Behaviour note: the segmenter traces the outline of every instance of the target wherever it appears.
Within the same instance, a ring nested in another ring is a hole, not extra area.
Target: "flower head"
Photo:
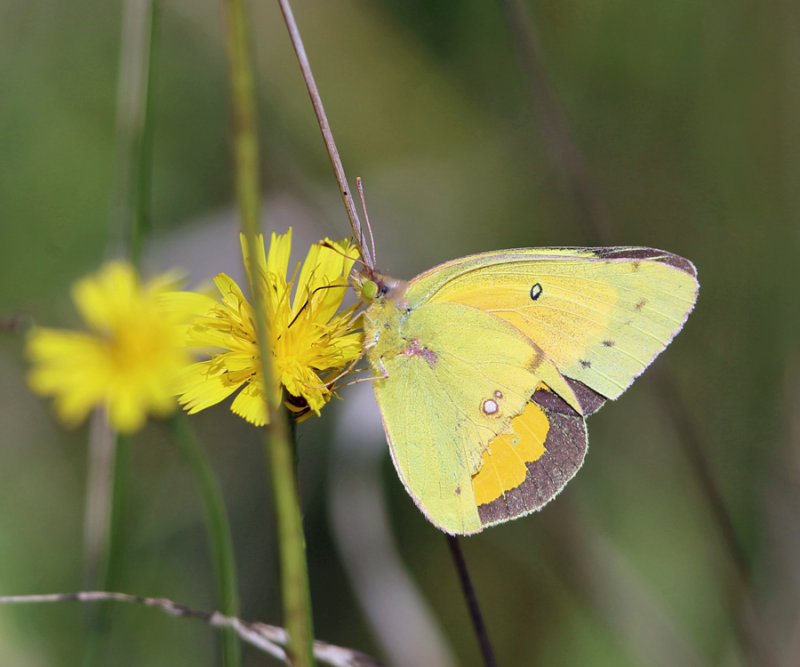
[[[272,235],[268,256],[265,257],[263,237],[259,237],[256,260],[265,298],[264,309],[269,325],[269,340],[276,385],[269,398],[285,390],[284,402],[297,418],[319,411],[334,394],[326,380],[360,356],[363,335],[357,331],[352,316],[355,306],[336,315],[347,289],[347,278],[357,253],[356,248],[346,240],[311,246],[303,266],[287,281],[291,242],[291,228],[285,235]],[[190,413],[195,413],[219,402],[240,389],[231,406],[232,411],[256,425],[266,424],[268,419],[253,309],[236,283],[227,274],[219,274],[214,281],[221,295],[219,302],[208,297],[201,314],[193,319],[189,337],[191,345],[222,350],[211,354],[211,359],[191,365],[184,374],[179,393],[179,400]],[[241,237],[245,266],[250,266],[246,242]]]
[[[184,345],[185,329],[180,313],[165,310],[160,296],[174,288],[174,277],[160,276],[142,285],[133,267],[123,262],[111,262],[95,274],[82,279],[73,286],[72,297],[89,330],[85,332],[60,330],[36,327],[27,340],[27,354],[33,365],[29,375],[29,384],[37,394],[54,397],[57,415],[65,423],[73,425],[83,420],[94,407],[100,406],[106,411],[109,423],[120,432],[133,432],[142,426],[148,413],[165,416],[175,408],[175,383],[179,374],[192,360]]]

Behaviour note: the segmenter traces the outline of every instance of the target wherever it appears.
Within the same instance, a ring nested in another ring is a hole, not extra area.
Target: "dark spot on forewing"
[[[460,486],[457,486],[455,489],[456,496],[461,494],[461,490]]]
[[[638,311],[641,311],[647,303],[647,299],[642,298],[644,299],[639,300],[635,305],[635,309]]]
[[[583,359],[585,360],[580,360],[580,363],[583,368],[591,368],[591,361],[589,360]]]
[[[531,287],[530,292],[530,296],[531,300],[536,301],[541,295],[543,291],[541,284],[537,282]]]
[[[615,342],[616,341],[608,339],[610,340],[606,340],[602,341],[602,344],[606,347],[613,347],[615,344]]]
[[[531,372],[535,373],[539,368],[544,358],[544,354],[536,348],[536,352],[534,354],[528,367]]]
[[[607,261],[612,260],[628,260],[653,261],[676,268],[694,277],[698,274],[692,262],[678,255],[665,251],[651,248],[641,247],[614,247],[602,248],[593,248],[595,256]]]

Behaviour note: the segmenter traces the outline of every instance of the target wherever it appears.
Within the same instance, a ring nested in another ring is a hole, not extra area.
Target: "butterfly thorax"
[[[374,271],[369,270],[361,272],[355,270],[349,278],[360,298],[367,306],[363,316],[365,339],[364,345],[368,359],[375,366],[380,366],[379,360],[402,350],[406,344],[402,336],[402,323],[410,309],[405,299],[407,283],[379,274]]]

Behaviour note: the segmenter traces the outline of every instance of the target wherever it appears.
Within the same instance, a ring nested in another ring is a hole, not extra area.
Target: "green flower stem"
[[[226,510],[220,489],[212,469],[184,414],[179,414],[170,419],[169,425],[174,438],[193,473],[198,492],[203,502],[206,524],[214,568],[220,611],[228,616],[239,616],[239,605],[235,561],[232,537]],[[222,663],[224,667],[236,667],[241,665],[241,653],[239,640],[234,630],[226,628],[221,635]]]
[[[285,413],[280,408],[281,400],[272,392],[274,374],[265,312],[264,284],[260,277],[256,260],[256,240],[259,232],[260,200],[258,149],[253,72],[247,20],[242,0],[223,0],[228,32],[228,50],[231,84],[234,142],[234,174],[242,227],[248,247],[250,285],[255,314],[262,375],[270,424],[264,432],[264,449],[269,460],[272,477],[279,545],[284,620],[289,636],[287,650],[289,661],[294,667],[313,666],[313,637],[311,605],[305,549],[292,443]]]
[[[291,665],[295,667],[308,667],[314,664],[313,653],[313,631],[310,594],[302,522],[297,485],[295,459],[292,445],[285,426],[288,415],[279,413],[276,421],[284,424],[279,435],[276,429],[268,429],[265,442],[271,465],[275,506],[277,518],[280,555],[284,618],[289,635],[287,650]]]

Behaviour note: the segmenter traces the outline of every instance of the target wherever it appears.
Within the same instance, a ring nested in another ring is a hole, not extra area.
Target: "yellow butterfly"
[[[404,486],[426,517],[438,528],[452,534],[470,534],[539,509],[563,489],[582,464],[587,447],[586,419],[608,399],[616,399],[679,332],[695,303],[699,288],[693,263],[669,252],[642,247],[532,248],[482,253],[444,263],[406,282],[389,279],[369,267],[353,273],[352,282],[368,306],[364,314],[365,354],[376,376],[374,388],[395,468]]]

